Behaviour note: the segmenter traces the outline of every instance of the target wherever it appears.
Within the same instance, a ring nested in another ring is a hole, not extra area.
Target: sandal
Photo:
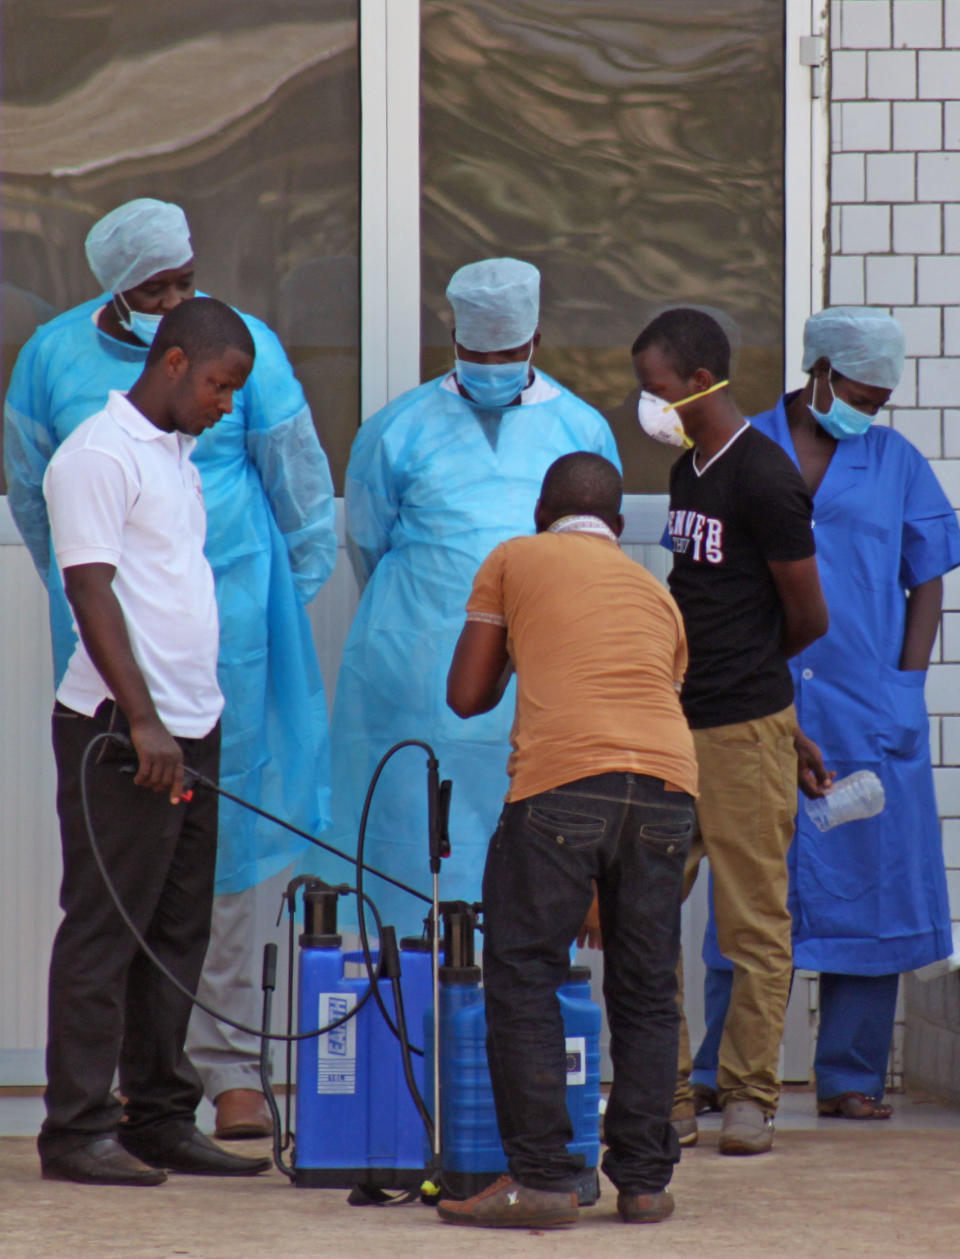
[[[861,1092],[849,1091],[828,1099],[817,1100],[817,1110],[819,1115],[861,1120],[874,1119],[889,1119],[893,1112],[893,1107]]]

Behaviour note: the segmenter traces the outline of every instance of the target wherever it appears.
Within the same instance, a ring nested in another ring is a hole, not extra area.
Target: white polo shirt
[[[112,586],[123,612],[133,651],[160,718],[172,735],[200,738],[214,728],[224,703],[217,681],[219,630],[213,575],[203,552],[206,524],[200,477],[189,456],[196,443],[194,437],[159,430],[118,391],[111,391],[105,409],[83,422],[56,450],[42,482],[60,571],[75,565],[102,563],[116,567]],[[56,695],[62,704],[90,716],[104,699],[114,698],[80,640]]]

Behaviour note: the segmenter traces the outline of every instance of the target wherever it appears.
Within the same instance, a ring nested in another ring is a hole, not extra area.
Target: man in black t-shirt
[[[793,685],[782,643],[784,613],[780,595],[769,562],[805,560],[814,555],[810,497],[797,471],[779,446],[741,420],[734,434],[710,460],[698,463],[695,451],[688,451],[671,469],[669,531],[675,560],[668,584],[682,611],[692,648],[690,665],[683,688],[683,708],[692,728],[722,726],[781,711],[793,702]]]
[[[786,453],[745,421],[728,392],[729,343],[718,323],[703,312],[677,308],[658,317],[640,334],[631,351],[641,387],[641,421],[672,403],[690,448],[671,471],[669,532],[675,558],[669,584],[685,620],[691,661],[680,698],[694,737],[700,773],[699,832],[687,863],[685,893],[692,887],[701,858],[710,857],[719,945],[735,966],[731,1002],[719,1051],[718,1092],[724,1114],[719,1149],[724,1154],[755,1154],[770,1149],[779,1094],[778,1057],[792,968],[786,856],[793,832],[799,753],[802,786],[818,795],[824,773],[817,749],[798,732],[788,659],[826,632],[828,620],[816,566],[809,493]],[[674,1121],[684,1144],[697,1140],[689,1080],[689,1040],[682,1027],[680,1077]]]

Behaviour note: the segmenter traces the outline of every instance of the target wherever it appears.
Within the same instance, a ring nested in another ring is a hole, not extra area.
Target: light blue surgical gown
[[[506,765],[514,706],[513,682],[496,710],[464,721],[446,707],[446,677],[476,570],[491,550],[509,537],[533,532],[533,511],[545,470],[560,455],[583,449],[601,454],[620,466],[615,442],[606,421],[591,407],[538,372],[560,391],[552,400],[485,412],[433,380],[404,394],[363,424],[352,448],[345,488],[347,531],[362,573],[370,576],[343,652],[333,716],[333,842],[353,852],[364,794],[377,761],[393,743],[412,737],[428,741],[438,754],[441,777],[452,779],[451,851],[440,876],[440,898],[479,900],[485,854],[508,784]],[[425,758],[420,750],[406,749],[394,757],[377,790],[366,836],[365,861],[428,894],[431,884],[428,865]],[[375,877],[367,876],[364,888],[399,934],[419,934],[427,907]],[[342,862],[321,863],[330,880],[352,882],[352,869]],[[344,922],[355,907],[342,904]]]
[[[220,622],[219,680],[226,702],[222,720],[221,785],[314,833],[329,823],[329,748],[323,684],[304,607],[331,573],[336,557],[333,492],[327,462],[316,436],[307,403],[278,339],[260,320],[244,315],[256,343],[255,365],[245,388],[235,395],[233,412],[199,437],[194,459],[201,473],[208,518],[206,552],[215,576]],[[94,315],[108,298],[101,297],[68,311],[38,329],[22,349],[14,369],[5,404],[5,459],[10,509],[49,592],[56,683],[62,678],[76,638],[51,546],[41,478],[53,451],[80,422],[103,407],[110,389],[128,389],[142,372],[148,350],[112,339],[95,327]],[[221,798],[216,892],[243,892],[285,867],[303,850],[304,841]]]
[[[790,861],[795,965],[815,971],[874,976],[906,971],[951,954],[950,916],[931,763],[923,671],[903,672],[898,667],[904,632],[907,591],[960,565],[960,533],[955,514],[925,458],[901,435],[881,423],[872,425],[863,436],[840,441],[814,498],[814,532],[820,578],[831,618],[828,633],[791,661],[799,725],[820,745],[826,765],[842,777],[859,769],[872,769],[883,781],[887,804],[882,814],[821,833],[808,819],[801,803]],[[782,399],[774,410],[752,418],[752,424],[778,443],[798,465]]]

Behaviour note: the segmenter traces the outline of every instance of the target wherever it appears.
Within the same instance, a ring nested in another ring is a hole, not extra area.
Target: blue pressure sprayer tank
[[[418,1188],[424,1176],[424,1127],[405,1082],[400,1044],[371,996],[354,1017],[322,1035],[297,1042],[295,1184],[302,1187]],[[336,927],[337,891],[317,882],[305,890],[305,932],[300,936],[298,1030],[302,1032],[331,1023],[355,1010],[370,985],[362,952],[343,951]],[[427,944],[405,939],[401,944],[401,987],[411,1039],[422,1049],[419,1036],[431,992],[431,955]],[[395,1023],[396,1015],[390,981],[380,979],[380,993]],[[413,1075],[422,1094],[424,1078],[424,1057],[413,1055]]]
[[[445,902],[440,906],[444,922],[444,965],[440,970],[440,1087],[442,1178],[444,1191],[452,1196],[467,1198],[482,1189],[507,1169],[498,1129],[486,1051],[486,1025],[480,968],[474,964],[474,931],[477,919],[473,908],[461,902]],[[558,991],[567,1049],[567,1105],[575,1137],[567,1148],[584,1156],[585,1166],[577,1191],[581,1205],[592,1205],[600,1195],[597,1170],[599,1159],[600,1034],[601,1011],[590,995],[590,969],[576,966]],[[430,1047],[433,1036],[433,1005],[424,1016],[424,1043]],[[433,1065],[429,1056],[426,1063],[428,1105],[433,1096]]]

